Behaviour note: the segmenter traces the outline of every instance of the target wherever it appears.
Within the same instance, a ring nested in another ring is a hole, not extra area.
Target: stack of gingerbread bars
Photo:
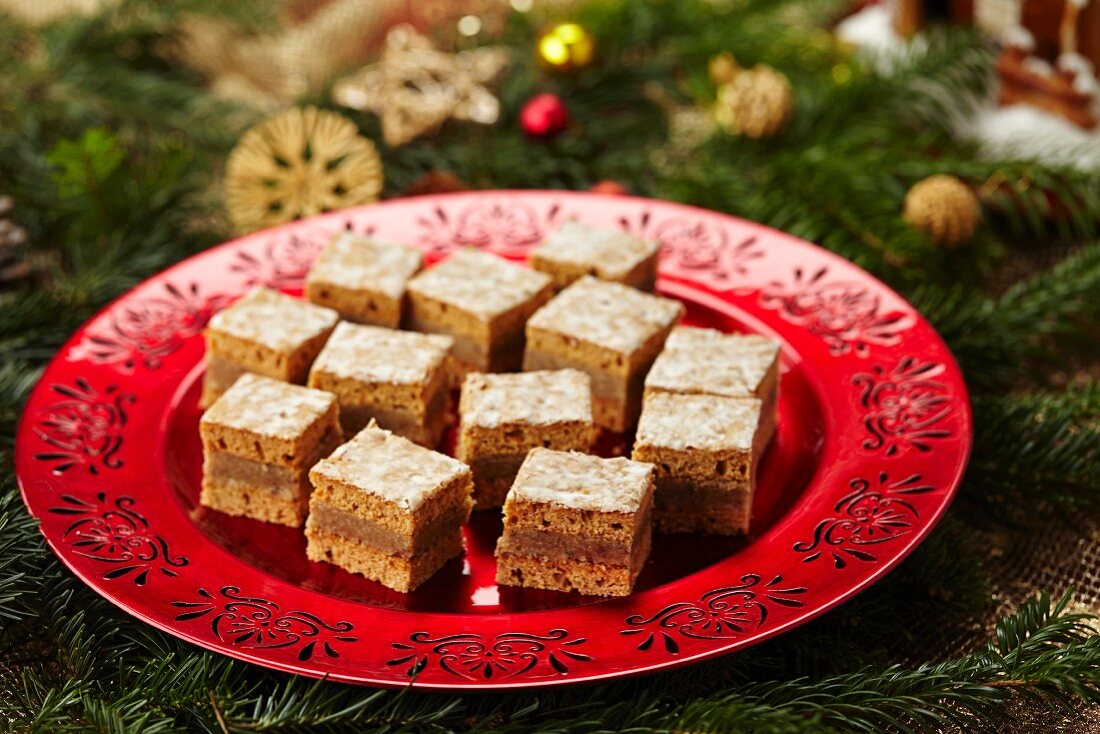
[[[632,454],[633,459],[652,463],[656,467],[655,524],[659,531],[673,533],[735,534],[748,532],[760,457],[775,430],[778,381],[779,344],[762,336],[726,334],[709,329],[677,327],[645,380],[644,403]]]
[[[595,595],[629,595],[650,551],[652,526],[651,517],[654,484],[652,466],[620,457],[608,459],[575,452],[562,452],[539,448],[530,450],[506,499],[504,510],[504,531],[497,547],[497,583]]]
[[[395,590],[406,592],[415,588],[463,550],[462,528],[472,510],[470,469],[456,460],[425,448],[372,424],[313,467],[309,475],[314,488],[306,524],[307,554],[311,560],[330,562],[378,581]]]
[[[342,442],[336,399],[331,394],[253,374],[244,374],[201,416],[200,427],[204,456],[204,474],[201,495],[201,504],[227,513],[290,526],[300,526],[306,517],[311,488],[308,473],[312,466],[329,454]]]
[[[306,301],[260,287],[212,318],[208,328],[201,428],[205,460],[201,504],[216,511],[305,528],[307,555],[405,592],[413,590],[463,552],[463,529],[472,508],[503,513],[503,533],[497,544],[497,580],[499,584],[602,595],[630,594],[649,556],[652,532],[733,534],[748,533],[761,454],[775,430],[780,350],[773,340],[680,326],[683,304],[654,294],[658,246],[622,231],[568,222],[532,251],[528,268],[480,251],[462,250],[426,270],[416,249],[342,232],[322,252],[306,280]],[[601,431],[610,434],[631,458],[592,455]],[[455,459],[437,451],[457,412]]]

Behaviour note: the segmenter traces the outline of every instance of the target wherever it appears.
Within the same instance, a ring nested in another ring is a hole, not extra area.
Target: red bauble
[[[563,101],[556,94],[542,93],[533,97],[525,103],[520,112],[520,123],[524,133],[537,138],[552,138],[566,129],[570,120],[568,111]]]

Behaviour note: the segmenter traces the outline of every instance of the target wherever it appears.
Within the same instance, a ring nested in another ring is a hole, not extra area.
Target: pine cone
[[[0,292],[12,289],[18,283],[27,279],[32,273],[32,268],[25,258],[27,232],[10,218],[15,205],[12,196],[4,195],[0,197]]]
[[[904,219],[916,228],[929,233],[940,245],[955,246],[967,241],[976,231],[980,218],[979,202],[972,189],[956,177],[948,175],[934,175],[915,184],[906,195],[903,212]]]

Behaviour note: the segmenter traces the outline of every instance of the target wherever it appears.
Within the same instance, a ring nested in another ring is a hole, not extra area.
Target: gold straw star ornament
[[[499,117],[499,102],[487,86],[508,64],[509,54],[505,49],[488,47],[452,54],[436,50],[430,40],[405,24],[390,30],[379,62],[338,82],[334,87],[333,98],[340,105],[361,110],[370,110],[380,118],[384,142],[390,146],[398,146],[435,130],[448,119],[466,120],[486,124],[493,124]]]

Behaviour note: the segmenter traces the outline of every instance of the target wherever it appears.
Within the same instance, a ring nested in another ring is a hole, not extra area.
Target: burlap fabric
[[[988,569],[992,584],[990,603],[980,622],[964,629],[923,630],[919,637],[923,654],[911,663],[957,657],[984,645],[994,637],[994,626],[1000,617],[1013,611],[1040,589],[1056,597],[1072,587],[1075,591],[1069,611],[1100,616],[1100,521],[1078,520],[1073,522],[1059,521],[1019,526],[1010,530],[979,531],[980,543],[990,549]],[[1031,699],[1017,696],[1008,704],[1013,724],[1001,730],[1005,734],[1100,734],[1100,706],[1080,706],[1073,713],[1052,717],[1049,711]]]

